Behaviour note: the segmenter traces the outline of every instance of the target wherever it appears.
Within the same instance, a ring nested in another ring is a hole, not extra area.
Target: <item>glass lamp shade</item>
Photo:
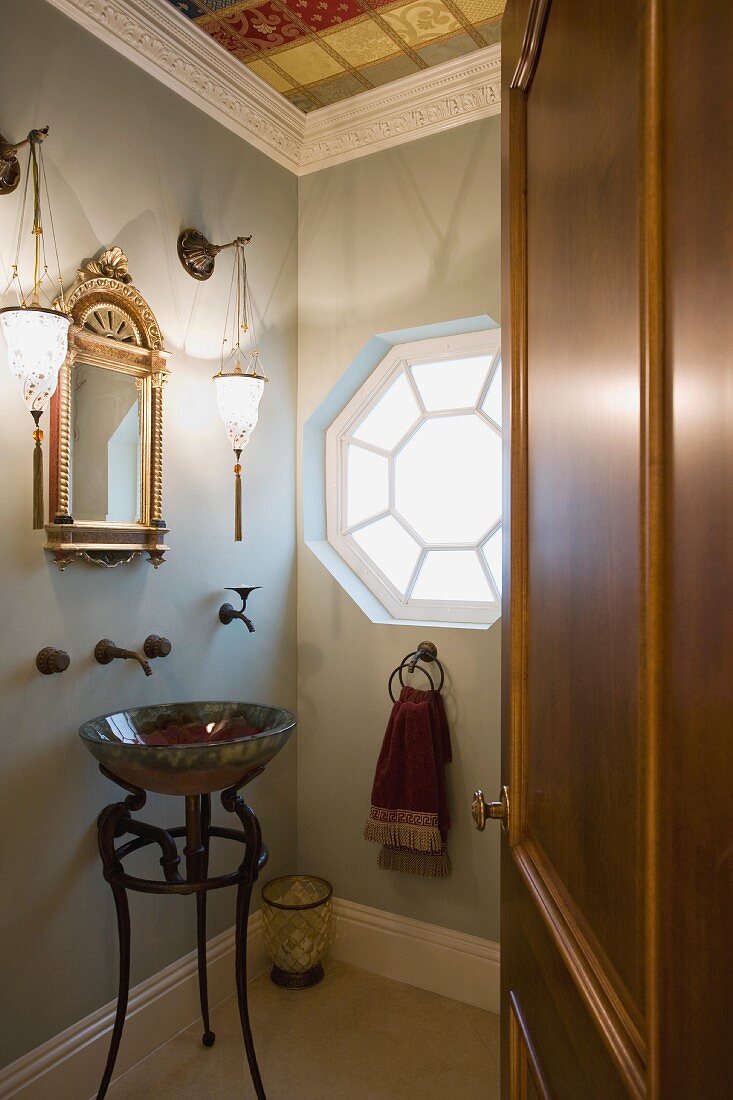
[[[235,370],[228,373],[220,373],[214,376],[219,410],[234,451],[244,450],[257,423],[259,405],[264,389],[265,379],[260,375]]]
[[[65,359],[68,348],[68,332],[71,321],[69,316],[54,310],[35,307],[0,309],[0,324],[6,340],[8,351],[8,360],[11,371],[21,386],[24,401],[31,412],[40,413],[44,411],[57,386],[59,370]]]

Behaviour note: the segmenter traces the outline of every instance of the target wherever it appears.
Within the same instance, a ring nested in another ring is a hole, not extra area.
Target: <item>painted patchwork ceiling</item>
[[[234,56],[305,113],[332,104],[498,42],[505,0],[413,0],[407,3],[388,0],[254,0],[245,3],[229,0],[168,0]]]

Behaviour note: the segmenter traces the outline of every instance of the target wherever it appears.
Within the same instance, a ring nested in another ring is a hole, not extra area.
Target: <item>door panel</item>
[[[510,459],[509,607],[504,624],[508,669],[505,685],[505,766],[512,810],[502,866],[504,993],[521,1006],[548,1089],[560,1100],[646,1096],[647,781],[645,728],[645,578],[646,486],[642,399],[646,364],[640,348],[643,325],[640,267],[644,221],[642,149],[645,11],[637,0],[602,5],[581,0],[520,0],[507,8],[502,31],[506,300],[512,370],[507,387]],[[510,1062],[503,1087],[520,1088],[519,1047],[508,1034]]]
[[[505,1074],[504,1095],[519,1100],[517,1093],[509,1091],[509,1078],[512,1073],[516,1079],[517,1048],[512,1042],[512,1016],[520,1006],[526,1036],[531,1043],[548,1095],[554,1100],[627,1100],[628,1093],[615,1069],[613,1060],[581,997],[566,962],[525,884],[520,871],[512,860],[502,867],[502,978],[506,986],[506,998],[503,1002],[502,1026],[508,1025],[502,1065]],[[505,915],[511,914],[511,930]]]
[[[525,836],[533,841],[549,884],[578,926],[617,996],[639,1024],[643,1014],[643,805],[638,716],[640,631],[639,511],[640,507],[638,212],[640,58],[638,0],[618,0],[612,5],[589,4],[583,0],[560,0],[551,6],[539,62],[527,98],[527,208],[528,432],[527,721],[525,731]],[[599,113],[597,104],[614,101],[614,111]]]
[[[733,1079],[733,951],[733,737],[733,67],[733,3],[706,0],[509,0],[502,25],[502,184],[505,376],[505,539],[504,558],[503,777],[510,809],[502,849],[503,1097],[513,1100],[549,1095],[555,1100],[728,1100]]]

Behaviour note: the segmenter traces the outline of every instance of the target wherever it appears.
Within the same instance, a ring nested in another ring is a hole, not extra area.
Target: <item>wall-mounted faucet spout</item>
[[[97,662],[101,664],[108,664],[117,659],[131,659],[137,661],[143,670],[146,676],[152,676],[152,669],[149,663],[144,657],[134,651],[121,648],[117,646],[109,639],[102,639],[96,644],[94,652],[94,656]]]
[[[219,612],[219,619],[224,625],[228,625],[235,619],[241,619],[244,623],[250,633],[255,633],[255,628],[250,619],[246,616],[245,611],[248,598],[251,593],[262,586],[252,586],[250,587],[237,587],[227,588],[227,590],[236,592],[240,597],[242,601],[242,606],[240,610],[236,612],[231,603],[226,603],[221,606]]]

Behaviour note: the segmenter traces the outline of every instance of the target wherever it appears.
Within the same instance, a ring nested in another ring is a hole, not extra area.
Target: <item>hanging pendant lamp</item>
[[[242,477],[241,456],[258,421],[259,406],[267,379],[261,367],[254,326],[254,317],[246,265],[245,248],[252,238],[241,236],[224,245],[213,244],[198,230],[189,227],[181,232],[178,239],[178,255],[183,266],[190,276],[198,281],[207,281],[214,272],[216,259],[223,250],[233,248],[235,253],[224,330],[219,371],[213,378],[216,387],[218,408],[234,452],[235,502],[234,539],[242,542]]]
[[[235,457],[234,472],[235,504],[234,541],[242,541],[242,481],[241,452],[247,445],[258,420],[259,406],[267,379],[259,366],[259,355],[252,326],[252,310],[247,275],[245,252],[246,238],[238,237],[233,243],[235,255],[219,372],[214,376],[219,412],[230,440]],[[231,313],[232,317],[231,337],[227,335]]]
[[[57,275],[58,295],[49,275],[46,258],[41,203],[41,184],[48,195],[42,160],[41,144],[49,130],[32,130],[28,137],[29,158],[16,254],[9,286],[14,284],[19,305],[0,309],[0,327],[6,340],[10,370],[20,385],[23,399],[34,420],[33,493],[33,529],[42,529],[44,520],[42,431],[40,427],[40,419],[57,387],[59,371],[66,357],[68,349],[68,334],[71,318],[65,311],[60,266]],[[19,271],[22,236],[28,185],[31,178],[33,186],[33,225],[32,229],[34,258],[33,284],[29,292],[25,294]],[[42,292],[48,299],[48,306],[40,304]],[[56,244],[52,216],[51,225],[54,248]],[[55,297],[61,308],[51,308]]]
[[[240,460],[242,451],[247,444],[251,434],[257,424],[259,404],[264,390],[265,376],[241,370],[237,365],[231,372],[222,371],[214,376],[219,411],[232,444],[235,460],[233,470],[235,478],[235,508],[234,537],[235,541],[242,541],[242,470]]]

